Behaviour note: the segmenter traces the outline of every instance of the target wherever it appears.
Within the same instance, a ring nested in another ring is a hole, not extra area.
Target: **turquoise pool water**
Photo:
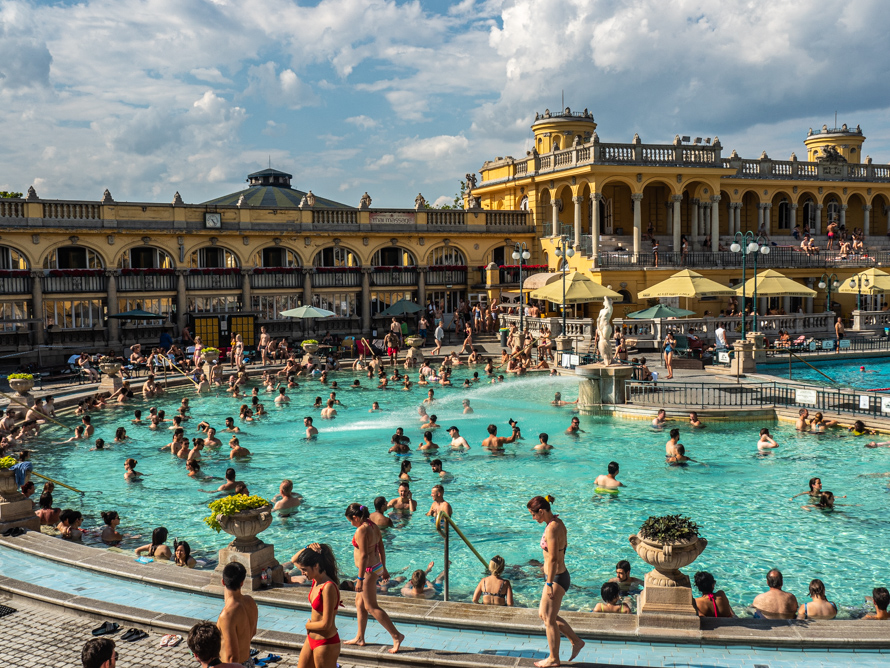
[[[890,358],[867,358],[855,359],[847,358],[843,360],[819,360],[810,362],[818,371],[811,368],[799,361],[795,361],[792,368],[792,379],[796,381],[808,382],[821,385],[848,387],[860,389],[875,389],[890,388]],[[783,364],[774,364],[758,365],[758,372],[776,376],[784,380],[788,380],[788,366],[787,361]],[[865,366],[865,373],[859,368]],[[831,382],[829,378],[836,382]]]
[[[765,588],[765,572],[775,565],[783,570],[787,588],[804,601],[809,580],[820,577],[845,614],[861,615],[864,596],[888,580],[884,555],[874,549],[889,530],[887,478],[861,477],[890,470],[890,449],[864,449],[862,440],[839,433],[821,436],[801,435],[784,425],[752,423],[713,424],[695,432],[681,428],[688,455],[704,463],[678,469],[664,465],[665,433],[652,432],[647,423],[581,415],[582,437],[564,436],[572,410],[548,405],[555,390],[574,400],[577,380],[537,377],[459,388],[467,370],[458,370],[454,388],[436,388],[438,399],[433,409],[443,427],[456,423],[473,447],[465,454],[443,448],[437,455],[454,478],[444,484],[458,524],[485,557],[501,554],[507,561],[519,604],[535,605],[540,593],[540,528],[524,507],[533,495],[551,493],[570,533],[567,563],[573,577],[566,607],[590,610],[619,558],[630,560],[635,577],[648,571],[626,540],[649,515],[684,513],[698,522],[710,546],[688,571],[710,570],[738,609]],[[310,541],[330,542],[347,574],[353,575],[351,540],[353,529],[342,514],[347,504],[357,500],[369,506],[376,495],[395,499],[400,458],[387,453],[394,428],[403,425],[415,448],[421,435],[416,409],[427,390],[341,390],[338,395],[347,406],[334,421],[320,420],[310,404],[330,391],[315,380],[290,393],[292,404],[278,409],[265,394],[270,417],[242,426],[241,443],[253,453],[252,459],[233,465],[252,493],[271,498],[283,478],[290,478],[307,501],[295,516],[277,519],[263,535],[283,562]],[[204,472],[218,479],[203,481],[187,478],[184,462],[158,450],[171,435],[128,424],[133,410],[151,405],[140,401],[93,415],[98,435],[112,442],[116,426],[125,426],[133,441],[92,452],[87,444],[48,445],[62,434],[60,427],[45,431],[33,457],[36,470],[85,490],[102,490],[81,497],[57,487],[56,504],[83,510],[87,527],[100,525],[99,511],[115,508],[122,516],[122,530],[144,536],[126,541],[124,548],[145,543],[152,528],[162,524],[209,560],[229,539],[203,525],[207,502],[216,496],[200,490],[217,488],[229,462],[226,450],[205,453]],[[412,487],[420,512],[384,532],[390,571],[408,573],[435,560],[437,573],[442,561],[442,542],[426,513],[434,477],[427,462],[435,456],[412,451]],[[482,571],[471,552],[454,540],[452,554],[452,585],[456,599],[469,599]],[[243,400],[207,396],[191,399],[190,437],[201,418],[222,429],[225,416],[236,416]],[[802,497],[789,502],[790,495],[806,490],[806,480],[816,475],[847,504],[830,513],[801,510]],[[505,434],[509,417],[518,420],[525,438],[497,457],[479,447],[491,421]],[[619,461],[627,488],[617,495],[595,495],[592,482],[611,460]],[[755,445],[761,426],[769,426],[782,447],[769,456],[758,456]],[[138,469],[148,475],[142,483],[126,483],[123,477],[125,458],[139,459]],[[321,433],[317,441],[305,442],[302,417],[313,414]],[[540,431],[549,432],[554,450],[545,456],[532,450]],[[184,389],[155,402],[171,415]],[[460,400],[468,397],[476,413],[464,416]],[[387,412],[367,413],[375,399]],[[354,379],[347,372],[336,379],[343,387]],[[438,433],[435,441],[447,445],[447,434]]]

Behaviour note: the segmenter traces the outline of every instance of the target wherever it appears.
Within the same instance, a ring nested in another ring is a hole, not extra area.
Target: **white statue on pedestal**
[[[611,299],[606,296],[603,307],[599,313],[597,320],[597,332],[599,336],[598,349],[604,365],[610,365],[613,354],[612,343],[612,339],[613,329],[610,322],[613,314],[613,308]]]

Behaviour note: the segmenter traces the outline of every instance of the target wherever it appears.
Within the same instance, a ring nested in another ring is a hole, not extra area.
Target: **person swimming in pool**
[[[578,417],[573,417],[570,425],[565,432],[566,435],[574,436],[578,436],[583,433],[587,433],[585,431],[580,429],[580,421]]]
[[[669,431],[670,438],[666,444],[666,456],[670,457],[676,454],[676,449],[679,442],[680,437],[680,433],[679,429],[674,428]]]
[[[652,427],[656,429],[663,429],[667,421],[666,416],[666,411],[663,409],[659,409],[656,416],[652,421]]]
[[[820,494],[822,489],[822,482],[820,477],[814,477],[809,480],[809,491],[796,494],[788,499],[791,500],[799,496],[806,495],[817,498]]]
[[[847,430],[854,436],[875,435],[878,433],[874,430],[868,429],[865,425],[861,420],[856,420],[853,425]]]
[[[697,412],[692,411],[689,415],[689,423],[692,428],[700,429],[707,427],[699,420]]]
[[[758,451],[762,451],[770,449],[778,448],[779,446],[771,436],[768,428],[762,428],[760,431],[760,438],[757,444]]]
[[[410,453],[411,449],[407,443],[402,440],[398,435],[393,435],[391,440],[392,444],[388,452],[392,453],[401,454],[405,454]]]
[[[606,489],[617,489],[626,486],[621,482],[616,480],[616,476],[619,472],[619,463],[612,461],[607,465],[607,474],[598,476],[595,480],[595,487]]]
[[[542,452],[548,452],[552,450],[553,446],[549,444],[549,437],[547,433],[539,433],[539,444],[534,446],[534,450]]]
[[[416,511],[417,507],[417,501],[413,499],[408,481],[404,481],[399,484],[398,491],[398,497],[389,501],[386,507],[391,509],[412,512]]]
[[[674,455],[666,458],[667,463],[672,466],[678,466],[686,464],[689,462],[699,463],[698,461],[686,456],[683,444],[678,443],[676,447],[676,451]]]
[[[318,434],[318,429],[313,426],[313,418],[307,415],[304,419],[304,425],[306,428],[306,439],[313,439],[317,438]]]

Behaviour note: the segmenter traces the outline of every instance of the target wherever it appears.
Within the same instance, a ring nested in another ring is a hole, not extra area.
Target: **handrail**
[[[811,368],[816,371],[827,379],[832,383],[837,384],[837,381],[828,376],[823,372],[805,360],[789,349],[789,380],[792,380],[791,376],[792,374],[792,357],[794,357]]]
[[[450,567],[450,554],[449,527],[453,528],[459,536],[469,548],[480,562],[487,568],[488,564],[465,536],[447,513],[443,510],[437,514],[435,524],[436,531],[440,533],[444,539],[444,583],[443,600],[449,601],[450,587],[449,577]],[[444,530],[441,528],[444,518]]]

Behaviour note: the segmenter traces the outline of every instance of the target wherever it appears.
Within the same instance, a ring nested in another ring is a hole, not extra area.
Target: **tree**
[[[7,191],[0,191],[0,198],[22,198],[23,193],[19,192]]]
[[[460,182],[460,191],[454,195],[453,204],[451,205],[446,204],[438,207],[431,207],[433,208],[437,208],[441,210],[462,210],[464,207],[464,198],[466,190],[466,182],[462,180]]]

